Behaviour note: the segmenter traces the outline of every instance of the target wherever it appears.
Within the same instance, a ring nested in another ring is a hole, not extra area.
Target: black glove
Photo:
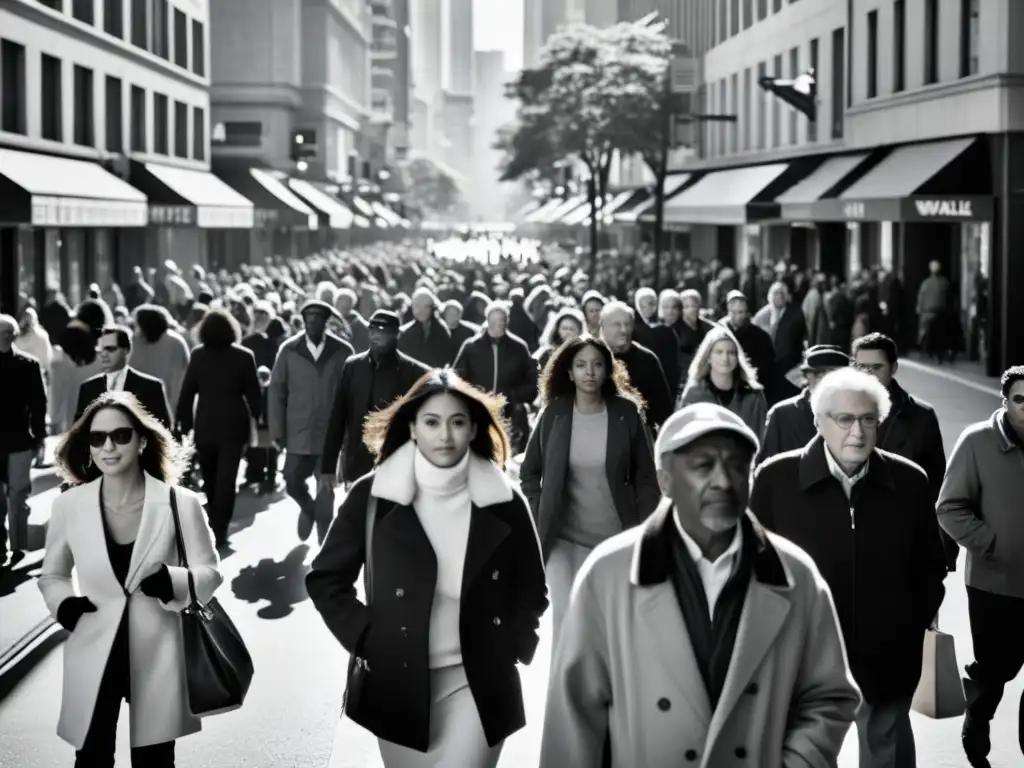
[[[82,615],[86,613],[93,613],[97,611],[96,606],[86,597],[83,596],[79,597],[71,597],[67,598],[58,606],[56,619],[69,633],[74,631]]]
[[[168,571],[166,565],[161,565],[159,569],[155,572],[141,581],[139,587],[142,592],[147,596],[158,599],[165,603],[169,602],[174,598],[173,585]]]

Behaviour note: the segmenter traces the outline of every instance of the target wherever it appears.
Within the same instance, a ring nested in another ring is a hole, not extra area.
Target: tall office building
[[[443,11],[442,0],[409,0],[411,35],[412,87],[410,149],[417,155],[438,159],[442,153],[441,140],[443,136],[442,115],[442,47]]]
[[[535,67],[539,64],[540,53],[550,36],[566,24],[586,21],[586,0],[524,0],[524,32],[523,59],[525,68]]]
[[[442,0],[443,7],[442,42],[442,62],[443,160],[446,165],[457,172],[467,198],[472,197],[471,180],[473,175],[474,97],[473,89],[474,72],[473,0]]]
[[[374,140],[371,149],[370,160],[375,171],[383,167],[405,159],[409,148],[409,131],[412,65],[411,54],[409,0],[371,0],[371,9],[375,43],[386,38],[395,46],[374,46],[371,55],[371,111],[374,128]]]
[[[515,121],[515,103],[504,97],[505,84],[513,80],[515,75],[506,71],[504,53],[500,51],[475,51],[475,77],[474,99],[475,118],[474,131],[474,167],[472,180],[473,198],[469,201],[472,215],[478,219],[493,221],[503,220],[506,215],[505,197],[507,192],[499,181],[502,153],[493,148],[500,128]]]

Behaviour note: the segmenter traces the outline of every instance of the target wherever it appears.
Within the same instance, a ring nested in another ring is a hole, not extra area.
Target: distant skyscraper
[[[443,9],[441,0],[410,0],[411,51],[413,87],[410,146],[415,153],[429,157],[439,157],[442,152],[440,123],[442,99],[442,86],[443,58],[442,51]]]
[[[443,157],[445,163],[456,170],[462,177],[460,181],[468,199],[472,190],[467,183],[472,174],[473,164],[472,150],[473,146],[474,114],[473,92],[474,72],[473,0],[442,0],[442,109]]]
[[[538,66],[540,53],[550,36],[565,24],[585,20],[585,0],[524,0],[524,67],[529,68]]]
[[[504,52],[499,51],[477,51],[475,55],[475,71],[474,108],[475,112],[474,133],[473,198],[469,201],[473,218],[488,220],[503,220],[506,215],[504,194],[499,180],[502,153],[493,148],[499,129],[515,120],[515,103],[504,96],[505,84],[513,80],[514,74],[506,72]]]

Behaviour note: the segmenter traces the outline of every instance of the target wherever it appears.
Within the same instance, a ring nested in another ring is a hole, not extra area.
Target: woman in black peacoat
[[[376,470],[356,482],[340,509],[306,582],[309,594],[328,627],[357,662],[344,702],[347,715],[380,738],[385,766],[458,765],[462,768],[484,768],[496,763],[504,739],[526,723],[517,663],[530,664],[537,646],[539,620],[547,606],[545,575],[538,538],[527,502],[501,469],[509,454],[508,437],[500,423],[501,398],[473,389],[447,369],[428,373],[390,407],[371,416],[366,429],[367,444],[379,456]],[[434,475],[463,471],[466,475],[464,552],[456,629],[452,623],[446,640],[457,648],[457,659],[438,662],[438,606],[442,572],[452,564],[450,524],[438,525],[424,494],[421,471]],[[375,508],[371,540],[372,596],[366,605],[357,598],[355,583],[366,560],[367,520],[372,496]]]

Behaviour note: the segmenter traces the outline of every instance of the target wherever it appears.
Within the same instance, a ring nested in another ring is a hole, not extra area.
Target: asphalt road
[[[321,623],[306,595],[301,581],[317,546],[312,536],[309,548],[300,545],[295,534],[295,506],[282,496],[266,500],[243,495],[233,541],[238,551],[224,560],[225,583],[218,596],[245,635],[258,670],[247,703],[242,711],[207,719],[203,733],[178,742],[178,764],[184,768],[376,768],[380,763],[374,738],[338,715],[347,657]],[[60,697],[61,651],[50,653],[0,706],[0,768],[55,768],[72,764],[73,752],[54,735]],[[907,366],[899,373],[902,384],[911,392],[932,403],[938,410],[947,454],[965,425],[988,417],[999,404],[996,397]],[[533,666],[522,669],[528,726],[508,740],[500,764],[503,768],[536,767],[550,651],[550,624],[542,622],[542,642]],[[961,768],[967,765],[959,745],[960,718],[936,721],[912,713],[920,768]],[[992,726],[992,765],[1007,768],[1024,762],[1017,745],[1017,707],[1024,685],[1020,679],[1007,687],[1006,698]],[[942,629],[954,634],[960,666],[971,660],[971,643],[962,570],[947,578],[947,596],[939,618]],[[117,765],[129,765],[126,712],[119,732]],[[856,739],[850,736],[840,758],[840,768],[856,768]]]

